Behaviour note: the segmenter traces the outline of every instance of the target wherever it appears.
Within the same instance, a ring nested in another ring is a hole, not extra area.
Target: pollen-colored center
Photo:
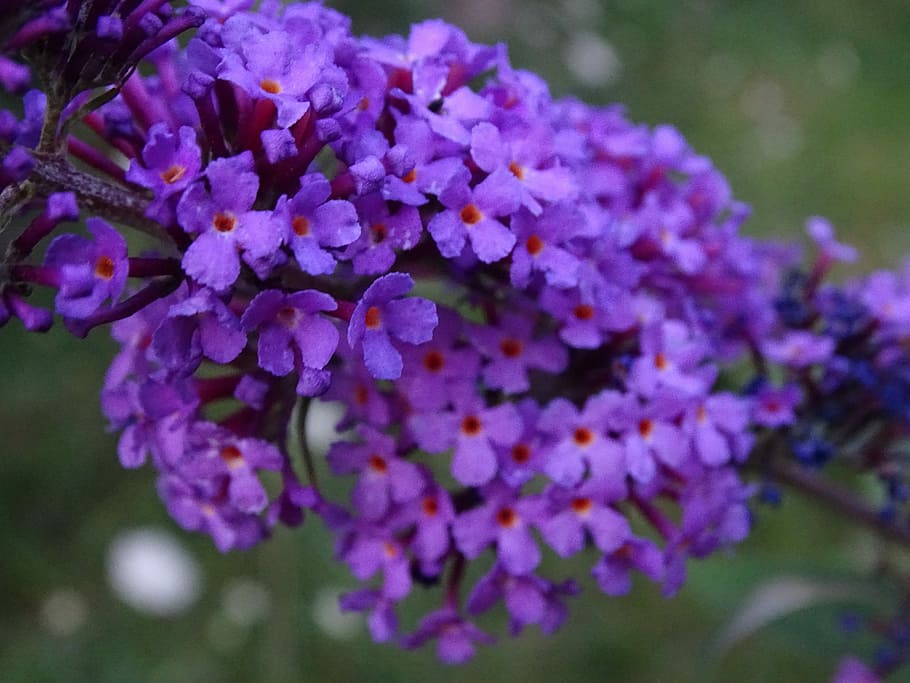
[[[665,355],[661,352],[659,352],[655,355],[654,362],[655,368],[661,371],[665,370],[669,366],[669,362]]]
[[[518,443],[511,449],[511,456],[514,462],[518,464],[524,464],[529,460],[532,454],[531,448],[526,443]]]
[[[387,226],[383,223],[377,223],[371,226],[371,231],[372,239],[374,244],[380,244],[386,240],[388,232]]]
[[[460,217],[465,224],[470,226],[476,224],[482,219],[483,215],[476,205],[472,203],[463,208],[460,213]]]
[[[437,515],[439,511],[439,505],[435,498],[431,496],[427,496],[422,500],[421,507],[423,514],[429,517],[433,517]]]
[[[219,232],[224,233],[228,233],[234,230],[237,225],[237,219],[233,214],[225,212],[219,212],[214,215],[212,222],[213,227]]]
[[[461,432],[468,436],[475,436],[481,432],[482,428],[481,420],[474,415],[468,415],[463,420],[461,424]]]
[[[185,174],[187,170],[186,167],[176,164],[174,164],[159,174],[162,181],[169,185],[174,183],[181,179]]]
[[[576,306],[573,310],[573,314],[577,319],[587,321],[592,319],[594,315],[594,310],[592,306],[585,304],[581,304]]]
[[[384,555],[389,559],[393,559],[397,557],[399,552],[398,547],[394,544],[387,541],[383,543],[383,547]]]
[[[356,404],[362,406],[366,404],[369,396],[368,391],[366,387],[362,385],[357,385],[354,390],[354,400]]]
[[[368,329],[376,329],[380,327],[382,320],[381,312],[378,306],[370,306],[367,310],[365,316],[365,324]]]
[[[423,365],[425,369],[431,372],[439,372],[445,365],[445,357],[439,350],[431,350],[424,355],[423,360]]]
[[[654,426],[652,420],[648,419],[644,419],[639,422],[638,429],[641,436],[646,439],[650,437],[653,431]]]
[[[593,503],[590,498],[582,497],[572,499],[571,507],[574,512],[579,515],[584,515],[590,512],[593,506]]]
[[[496,516],[496,521],[499,526],[506,528],[514,527],[519,522],[519,515],[510,507],[500,508]]]
[[[416,169],[411,169],[407,174],[402,177],[402,180],[406,183],[410,184],[416,181],[417,174]]]
[[[514,161],[511,161],[508,167],[510,171],[514,176],[520,180],[524,179],[525,171],[521,165]]]
[[[375,453],[369,457],[368,466],[371,471],[377,474],[385,474],[388,469],[388,465],[385,459]]]
[[[282,88],[279,82],[275,80],[271,79],[263,79],[260,83],[261,89],[266,92],[273,95],[278,94],[282,92]]]
[[[370,105],[370,101],[368,97],[363,97],[358,103],[357,107],[360,111],[364,111],[368,109]]]
[[[298,236],[302,237],[307,236],[310,232],[310,222],[305,216],[295,216],[292,220],[292,228],[294,233]]]
[[[115,269],[114,261],[108,256],[102,255],[96,261],[94,272],[97,277],[104,280],[109,280],[113,277]]]
[[[707,412],[704,405],[700,405],[696,412],[696,417],[697,421],[701,424],[705,423],[707,419]]]
[[[235,469],[239,467],[243,464],[243,457],[241,452],[235,445],[229,445],[222,448],[219,454],[223,461],[225,462],[229,469]]]
[[[543,249],[545,245],[544,241],[536,234],[532,234],[526,241],[525,246],[528,253],[532,256],[537,256]]]
[[[294,329],[297,325],[300,319],[300,310],[292,306],[285,306],[277,313],[276,317],[280,324],[289,329]]]
[[[500,343],[500,349],[504,356],[511,358],[516,358],[522,355],[523,349],[523,343],[519,340],[511,337],[503,339]]]
[[[586,446],[593,442],[594,438],[593,432],[589,429],[585,427],[577,427],[573,433],[573,441],[579,446]]]

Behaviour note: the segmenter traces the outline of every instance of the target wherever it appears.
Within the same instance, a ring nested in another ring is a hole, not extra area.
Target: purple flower
[[[411,276],[401,273],[391,273],[377,279],[365,292],[354,309],[348,329],[348,342],[353,349],[362,343],[364,363],[374,378],[381,379],[397,379],[401,375],[403,364],[401,355],[392,342],[392,338],[411,344],[420,344],[430,340],[438,321],[434,302],[420,298],[400,298],[414,287]]]
[[[343,200],[330,200],[331,189],[328,181],[320,174],[311,173],[300,177],[300,189],[291,200],[280,199],[275,212],[288,226],[285,241],[291,249],[301,269],[312,275],[330,274],[336,267],[336,257],[325,248],[342,247],[351,243],[360,235],[361,229],[355,208],[351,203]]]
[[[167,199],[180,193],[198,178],[201,168],[201,152],[196,141],[196,132],[188,126],[181,126],[177,135],[173,134],[165,123],[157,123],[148,131],[148,140],[142,152],[142,165],[134,158],[126,174],[127,180],[152,190],[153,200],[146,211],[147,215],[166,225],[173,221],[174,207]]]
[[[58,271],[59,289],[55,301],[57,311],[62,315],[75,318],[86,318],[95,313],[106,300],[111,299],[116,302],[125,287],[129,269],[126,240],[112,227],[101,218],[89,218],[86,223],[94,242],[77,235],[60,235],[51,242],[45,257],[45,266]]]
[[[787,332],[780,340],[770,340],[765,343],[763,350],[769,359],[787,366],[795,368],[803,368],[813,365],[827,362],[834,351],[834,342],[830,337],[819,336],[807,331],[798,330]]]
[[[165,367],[187,375],[196,371],[204,356],[218,363],[227,363],[235,359],[246,345],[247,335],[241,328],[240,321],[230,307],[209,289],[201,288],[192,295],[172,306],[154,333],[153,346],[156,355]]]
[[[791,383],[781,388],[777,389],[770,385],[764,385],[755,396],[753,420],[758,424],[762,426],[773,428],[791,424],[796,418],[794,410],[802,399],[802,393],[798,386]]]
[[[277,251],[284,236],[274,228],[270,212],[250,210],[256,198],[259,184],[259,177],[252,172],[253,159],[249,151],[235,157],[218,159],[210,163],[205,173],[211,189],[207,191],[201,183],[194,184],[185,191],[177,207],[177,216],[182,228],[196,237],[185,253],[182,261],[185,272],[196,281],[218,291],[225,290],[235,282],[240,273],[240,254],[250,264],[259,259],[268,259]]]
[[[330,380],[330,372],[324,369],[332,357],[338,345],[339,335],[335,325],[320,315],[323,311],[334,311],[338,305],[330,295],[314,290],[306,290],[289,294],[276,290],[266,290],[258,294],[250,303],[239,322],[246,331],[259,330],[258,351],[259,366],[273,375],[284,376],[296,369],[298,375],[297,393],[303,396],[314,396],[325,392]]]
[[[337,442],[333,444],[327,456],[333,472],[338,475],[356,472],[360,475],[351,495],[355,507],[362,516],[369,520],[378,520],[388,512],[393,503],[398,504],[405,503],[420,495],[423,484],[423,477],[415,464],[402,459],[395,454],[395,439],[365,426],[359,431],[364,443]]]
[[[610,553],[622,546],[631,535],[630,525],[624,516],[609,506],[609,494],[598,481],[592,480],[571,492],[559,487],[551,487],[548,492],[548,513],[540,522],[539,527],[546,542],[562,557],[569,557],[584,548],[586,535],[590,536],[595,546],[604,553]]]
[[[394,265],[398,250],[404,251],[414,248],[419,242],[423,229],[419,213],[416,208],[409,206],[401,206],[396,213],[392,213],[387,204],[378,193],[373,193],[357,200],[356,205],[364,228],[359,234],[359,238],[346,249],[344,257],[353,261],[354,271],[359,274],[384,274]]]
[[[662,554],[656,546],[649,541],[632,537],[615,551],[604,555],[593,569],[592,574],[600,587],[606,594],[616,596],[627,594],[631,589],[631,578],[630,573],[632,569],[639,570],[654,581],[661,581],[664,575],[664,564]]]
[[[521,198],[515,187],[518,181],[510,172],[502,170],[492,174],[473,189],[459,179],[455,180],[439,195],[439,199],[446,209],[432,218],[428,225],[428,230],[435,241],[443,257],[452,258],[459,256],[464,248],[466,240],[470,242],[471,249],[482,262],[491,263],[500,260],[510,253],[516,241],[515,235],[496,217],[506,216],[517,210]]]
[[[539,523],[541,512],[539,499],[517,497],[515,491],[506,486],[493,483],[485,492],[485,503],[477,508],[464,512],[457,516],[451,528],[457,548],[469,559],[475,559],[490,544],[495,543],[498,557],[503,567],[512,574],[523,575],[532,572],[540,562],[541,553],[530,531],[531,527]]]
[[[475,652],[474,643],[493,644],[495,639],[482,631],[470,622],[465,620],[452,607],[445,607],[423,618],[416,631],[403,639],[402,646],[408,649],[413,649],[421,646],[430,640],[437,639],[437,654],[442,661],[451,664],[459,664],[470,660]]]

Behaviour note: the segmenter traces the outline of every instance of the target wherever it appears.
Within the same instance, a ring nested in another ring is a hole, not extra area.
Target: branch
[[[825,507],[869,528],[885,538],[910,547],[910,529],[892,523],[881,516],[877,510],[845,488],[804,469],[776,458],[771,458],[760,464],[760,470],[775,480],[799,491],[818,501]]]

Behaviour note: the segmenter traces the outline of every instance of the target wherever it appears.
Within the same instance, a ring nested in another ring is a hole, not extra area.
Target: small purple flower
[[[411,344],[421,344],[430,340],[438,321],[435,304],[428,300],[416,297],[400,298],[413,288],[413,280],[409,275],[401,273],[391,273],[377,279],[366,291],[354,309],[348,329],[348,342],[353,349],[362,343],[364,363],[374,378],[381,379],[397,379],[401,375],[403,364],[401,355],[392,342],[392,338]]]
[[[665,572],[663,557],[659,549],[650,541],[633,537],[628,540],[614,552],[604,555],[592,570],[592,574],[600,587],[606,594],[614,596],[624,595],[630,592],[632,586],[630,573],[632,569],[639,570],[654,581],[662,581]]]
[[[753,418],[756,423],[762,426],[773,428],[792,424],[796,417],[794,409],[798,406],[802,398],[802,392],[796,384],[789,384],[779,389],[769,385],[763,386],[757,393],[754,398]]]
[[[796,330],[787,332],[780,340],[770,340],[765,343],[763,350],[769,359],[778,363],[797,369],[827,362],[831,357],[834,351],[834,342],[830,337],[819,336],[807,331]]]
[[[250,210],[258,193],[259,177],[252,172],[253,158],[249,151],[235,157],[217,159],[210,163],[205,173],[211,189],[207,191],[201,183],[192,184],[185,192],[177,205],[177,216],[182,228],[196,237],[185,253],[182,261],[185,272],[196,281],[221,292],[232,285],[240,274],[240,255],[250,264],[258,260],[272,258],[285,236],[275,229],[270,212]]]
[[[498,558],[506,570],[515,575],[524,575],[533,571],[539,564],[541,557],[540,550],[530,531],[532,526],[539,524],[541,516],[540,501],[534,498],[516,496],[516,492],[507,486],[492,484],[485,493],[485,504],[462,513],[456,517],[452,529],[456,545],[467,558],[474,559],[490,544],[495,543]]]
[[[336,266],[336,258],[327,248],[342,247],[351,243],[360,235],[361,229],[354,206],[348,200],[330,200],[331,189],[328,180],[320,174],[312,173],[300,177],[300,189],[294,197],[289,200],[282,198],[276,208],[276,213],[288,226],[285,241],[292,251],[301,269],[312,275],[331,274]]]
[[[497,218],[509,215],[518,209],[520,196],[515,187],[518,181],[509,171],[501,170],[492,174],[473,189],[464,182],[456,180],[438,196],[446,209],[432,218],[428,225],[428,229],[443,256],[450,259],[459,256],[464,248],[466,240],[470,242],[471,249],[482,262],[491,263],[500,260],[510,253],[516,241],[515,235]]]
[[[126,174],[126,179],[152,191],[153,199],[146,212],[147,215],[166,225],[173,221],[174,207],[168,200],[182,191],[198,178],[201,168],[201,152],[196,141],[196,132],[188,126],[181,126],[177,135],[173,134],[165,123],[157,123],[148,131],[148,140],[142,152],[142,165],[134,158]]]
[[[391,536],[389,531],[383,527],[363,526],[351,530],[344,539],[341,549],[341,557],[348,565],[353,575],[360,580],[366,580],[381,571],[383,575],[381,594],[384,598],[395,601],[403,599],[411,590],[412,584],[409,559],[401,542]]]
[[[338,305],[330,295],[314,290],[307,290],[286,294],[278,290],[266,290],[258,294],[251,302],[241,318],[241,326],[248,331],[259,330],[258,351],[259,366],[273,375],[284,376],[296,369],[298,375],[297,393],[303,396],[314,396],[325,392],[330,380],[330,372],[324,369],[334,354],[338,344],[339,334],[334,324],[323,317],[322,312],[335,310]]]
[[[622,546],[631,535],[631,529],[626,518],[608,505],[604,495],[605,491],[595,479],[570,492],[560,487],[551,487],[548,492],[548,513],[539,524],[542,535],[549,545],[562,557],[569,557],[582,549],[588,534],[596,546],[602,553],[610,553]]]
[[[89,218],[86,223],[95,240],[91,241],[77,235],[60,235],[51,242],[45,258],[45,266],[58,271],[59,289],[55,301],[57,312],[64,316],[76,318],[86,318],[95,313],[105,300],[112,299],[115,303],[123,291],[128,276],[127,243],[120,233],[100,218]]]
[[[405,503],[420,495],[423,484],[422,474],[416,465],[397,456],[395,452],[395,439],[370,428],[366,427],[359,430],[364,443],[355,443],[340,441],[332,445],[327,456],[334,474],[347,474],[355,471],[360,475],[351,495],[355,507],[362,516],[369,520],[379,520],[389,511],[393,504]]]
[[[493,644],[496,640],[462,617],[452,607],[445,607],[424,617],[416,631],[403,639],[402,646],[408,649],[419,648],[429,640],[437,639],[437,654],[442,661],[451,664],[465,663],[475,655],[475,643]]]
[[[152,345],[157,357],[164,366],[185,375],[192,374],[198,367],[204,356],[218,363],[227,363],[235,359],[246,345],[247,335],[242,329],[236,314],[215,294],[207,288],[201,288],[191,296],[173,305],[154,333]]]
[[[417,245],[422,234],[423,227],[418,210],[410,206],[401,206],[395,214],[389,210],[389,206],[378,193],[373,193],[357,200],[356,204],[363,227],[358,239],[345,250],[344,257],[353,261],[354,271],[359,274],[380,274],[388,272],[397,257],[397,251],[405,251],[411,249]]]

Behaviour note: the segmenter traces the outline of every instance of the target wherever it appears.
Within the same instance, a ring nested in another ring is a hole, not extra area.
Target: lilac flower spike
[[[362,344],[364,361],[371,374],[378,379],[397,379],[401,375],[403,364],[401,355],[392,342],[392,338],[411,344],[420,344],[430,340],[438,321],[435,304],[425,299],[413,297],[404,299],[400,298],[414,287],[411,276],[401,273],[391,273],[377,279],[366,291],[354,309],[348,329],[348,343],[354,348]]]

